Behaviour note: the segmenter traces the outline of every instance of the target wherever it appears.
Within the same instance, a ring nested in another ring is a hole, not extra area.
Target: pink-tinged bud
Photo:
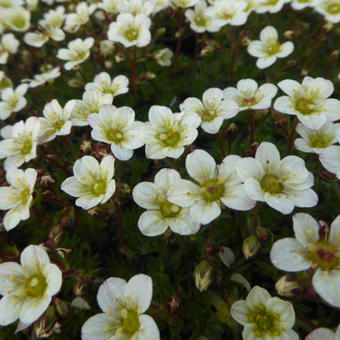
[[[194,272],[195,284],[197,288],[200,292],[207,290],[212,281],[213,273],[213,269],[211,265],[208,261],[204,260],[196,267]]]
[[[248,259],[256,255],[261,246],[261,244],[260,242],[255,235],[251,235],[243,241],[242,250],[244,255],[246,259]]]
[[[280,296],[289,297],[296,295],[296,289],[297,291],[300,287],[300,286],[296,280],[295,279],[295,278],[289,275],[284,275],[276,282],[275,287],[277,291],[277,292]]]
[[[61,225],[56,225],[50,230],[49,237],[52,240],[57,244],[59,244],[62,239],[64,232],[63,227],[62,229]]]
[[[178,312],[180,307],[181,299],[180,293],[176,292],[172,295],[172,297],[166,301],[166,306],[170,312],[174,314]]]
[[[262,227],[258,227],[256,230],[256,236],[257,236],[259,240],[268,240],[271,234],[271,231],[269,229]]]

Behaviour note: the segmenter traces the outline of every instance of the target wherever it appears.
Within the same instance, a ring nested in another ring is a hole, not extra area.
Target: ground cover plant
[[[0,339],[167,340],[278,339],[340,339],[340,125],[340,50],[340,0],[0,0],[0,182],[1,229],[0,236]]]

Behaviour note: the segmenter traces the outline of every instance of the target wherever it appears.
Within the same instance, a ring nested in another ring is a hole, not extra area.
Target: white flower
[[[181,8],[187,8],[195,5],[199,0],[171,0],[171,5],[176,8],[178,7]]]
[[[9,33],[2,35],[0,46],[0,64],[6,64],[8,59],[9,55],[17,53],[18,49],[20,43],[19,42],[12,33]]]
[[[289,96],[281,96],[275,101],[274,106],[275,110],[290,115],[296,115],[301,122],[310,129],[318,129],[325,124],[326,121],[335,121],[340,119],[340,100],[329,98],[334,91],[334,87],[331,81],[325,79],[320,77],[318,78],[305,77],[301,84],[293,80],[284,80],[278,83],[279,88]]]
[[[93,156],[85,156],[74,163],[73,170],[74,176],[70,177],[62,182],[61,189],[68,194],[74,197],[80,197],[76,200],[75,204],[85,210],[92,208],[99,204],[107,202],[111,198],[115,191],[116,187],[115,180],[113,179],[114,171],[114,158],[111,156],[107,156],[103,158],[100,164],[98,162]]]
[[[4,227],[7,231],[12,229],[18,225],[20,221],[28,219],[30,215],[29,211],[32,200],[32,192],[36,181],[37,173],[34,169],[29,168],[24,171],[20,169],[12,168],[6,172],[6,179],[10,186],[0,187],[0,210],[9,210],[4,217],[3,222]]]
[[[202,33],[206,31],[211,32],[217,32],[220,28],[219,23],[214,16],[213,7],[207,7],[205,0],[200,0],[196,2],[194,9],[186,9],[185,14],[186,18],[190,21],[190,25],[191,29],[198,33]]]
[[[31,15],[29,11],[24,8],[19,6],[15,6],[2,11],[3,20],[6,27],[7,27],[11,30],[19,32],[23,32],[27,30],[29,28],[30,24]]]
[[[5,326],[15,322],[18,318],[21,323],[28,325],[37,320],[46,310],[51,302],[53,296],[59,292],[62,284],[62,274],[60,270],[56,265],[51,263],[46,250],[42,247],[34,245],[28,245],[22,252],[20,258],[21,265],[15,262],[4,262],[0,264],[0,294],[4,296],[0,299],[0,325]]]
[[[98,113],[101,108],[107,104],[112,104],[113,98],[112,94],[104,94],[98,90],[88,90],[90,91],[85,91],[82,97],[82,100],[75,100],[75,105],[72,110],[70,120],[74,126],[84,126],[88,125],[87,117],[93,113]]]
[[[320,237],[318,223],[311,215],[304,213],[298,213],[293,216],[293,226],[295,238],[286,238],[276,241],[271,249],[270,258],[274,266],[281,270],[292,272],[304,271],[312,267],[317,270],[313,273],[312,283],[314,288],[321,298],[333,306],[340,307],[340,215],[334,220],[327,235]]]
[[[200,224],[193,221],[190,216],[188,208],[183,208],[168,201],[167,196],[170,189],[178,184],[181,178],[179,173],[175,170],[171,169],[162,169],[155,175],[154,183],[150,182],[142,182],[136,185],[132,192],[135,203],[148,210],[139,217],[138,226],[141,232],[147,236],[157,236],[163,234],[169,226],[172,231],[181,235],[187,235],[194,234],[200,229]]]
[[[282,44],[278,41],[278,33],[276,29],[271,26],[266,26],[260,33],[260,40],[251,41],[247,49],[249,54],[257,58],[256,66],[260,69],[266,68],[270,66],[276,62],[277,58],[282,58],[286,57],[292,53],[294,49],[294,46],[292,42],[286,42]]]
[[[3,90],[1,94],[0,109],[0,119],[3,120],[7,119],[13,112],[18,112],[23,109],[26,105],[27,101],[24,96],[26,94],[28,87],[26,84],[21,84],[23,85],[19,85],[16,89],[8,88]]]
[[[69,60],[64,66],[66,70],[71,70],[77,65],[88,59],[90,54],[90,50],[94,44],[94,38],[91,37],[84,40],[78,38],[68,43],[68,49],[63,48],[58,50],[57,57],[63,60]]]
[[[86,2],[79,2],[76,8],[76,13],[72,13],[67,15],[64,27],[65,31],[73,33],[77,31],[80,27],[88,22],[90,18],[90,15],[95,11],[97,7],[95,4],[89,5],[88,6]]]
[[[197,137],[198,133],[197,128],[200,122],[198,118],[193,114],[177,113],[173,113],[168,107],[155,105],[149,109],[149,122],[146,123],[141,131],[141,138],[146,145],[145,150],[147,159],[162,159],[167,157],[178,158],[183,154],[185,145],[190,145]]]
[[[159,340],[160,336],[158,328],[154,320],[149,316],[144,314],[151,304],[152,298],[152,281],[151,277],[143,274],[139,274],[134,276],[127,282],[123,279],[112,277],[103,282],[98,291],[97,298],[98,303],[103,313],[97,314],[86,321],[82,328],[81,333],[82,340],[108,339],[115,338],[121,340]]]
[[[29,82],[29,87],[33,88],[37,87],[46,83],[52,83],[54,79],[58,78],[61,75],[59,66],[48,70],[47,71],[40,74],[36,74],[32,80],[28,80]]]
[[[103,0],[102,3],[98,4],[98,6],[107,12],[110,13],[114,14],[119,13],[119,11],[118,9],[120,4],[124,2],[126,0]]]
[[[320,154],[327,148],[333,144],[337,142],[338,137],[340,137],[340,124],[335,124],[330,122],[326,122],[320,129],[316,130],[310,129],[302,124],[300,122],[297,126],[296,130],[302,138],[297,138],[295,141],[295,147],[299,150],[303,152],[314,153]]]
[[[251,79],[245,79],[238,81],[236,88],[232,87],[225,88],[223,92],[224,99],[232,100],[238,105],[239,111],[247,110],[251,110],[268,109],[271,105],[272,99],[276,96],[277,92],[277,87],[272,84],[264,84],[259,87],[256,81]]]
[[[151,25],[151,19],[144,14],[138,14],[135,16],[129,13],[119,14],[115,22],[111,23],[109,27],[108,34],[108,39],[115,42],[119,42],[126,47],[136,46],[139,47],[143,47],[149,44],[151,40],[151,34],[149,29]]]
[[[133,154],[133,150],[140,147],[144,144],[140,139],[139,134],[140,136],[139,130],[143,127],[143,123],[135,121],[135,112],[129,107],[123,107],[117,108],[112,105],[105,105],[100,110],[98,114],[90,114],[87,119],[92,128],[91,137],[95,140],[111,144],[111,150],[115,157],[121,160],[129,160]]]
[[[340,22],[340,0],[314,0],[314,7],[317,11],[323,15],[324,15],[326,20],[333,23],[337,23]]]
[[[321,327],[314,330],[306,336],[305,340],[339,340],[340,338],[340,323],[335,332],[327,328],[325,328]]]
[[[238,107],[233,100],[224,100],[223,95],[223,91],[217,88],[212,88],[205,91],[202,97],[202,101],[196,98],[192,97],[186,99],[180,106],[180,110],[189,113],[193,113],[200,118],[201,122],[201,126],[204,131],[211,134],[214,134],[218,132],[224,120],[230,118],[234,117],[238,112]]]
[[[235,164],[240,160],[240,156],[232,155],[225,157],[221,165],[216,168],[216,163],[212,156],[205,151],[201,150],[196,150],[187,156],[186,161],[186,169],[189,175],[194,179],[195,183],[188,180],[179,180],[169,191],[167,195],[167,199],[174,204],[184,208],[190,208],[190,216],[196,223],[207,224],[217,218],[221,213],[221,203],[229,208],[242,211],[252,209],[256,203],[246,195],[241,182],[235,170]]]
[[[246,23],[249,14],[245,11],[248,5],[246,1],[242,0],[237,1],[231,0],[225,0],[221,1],[215,1],[213,7],[213,11],[216,22],[219,26],[223,26],[227,24],[234,26],[238,26],[242,25]]]
[[[325,169],[336,175],[339,180],[340,178],[340,146],[331,146],[326,149],[322,151],[319,158],[321,162]]]
[[[54,10],[50,10],[45,14],[43,19],[39,21],[39,24],[42,28],[42,32],[33,32],[35,33],[30,32],[25,34],[24,39],[25,43],[31,46],[40,47],[44,45],[50,38],[56,41],[61,41],[65,39],[65,34],[62,30],[61,27],[63,23],[65,16],[64,12],[65,10],[63,6],[59,6]]]
[[[171,64],[171,60],[174,54],[169,48],[165,48],[154,52],[153,56],[156,61],[159,65],[163,67],[172,65]]]
[[[245,12],[249,15],[252,11],[256,11],[256,10],[259,5],[259,0],[245,0],[246,4],[247,2],[247,6],[244,10],[244,12]]]
[[[86,91],[96,89],[100,91],[105,94],[110,94],[114,97],[128,92],[128,88],[129,80],[126,76],[122,75],[117,76],[111,80],[110,75],[106,72],[101,72],[100,74],[96,75],[93,82],[86,84],[85,89]]]
[[[236,168],[237,172],[244,184],[244,188],[249,197],[255,200],[265,202],[274,209],[279,211],[284,214],[288,214],[292,212],[295,206],[300,207],[312,207],[317,204],[318,198],[316,194],[311,188],[314,182],[314,178],[311,172],[306,169],[304,160],[295,156],[287,156],[281,160],[279,152],[274,144],[266,142],[262,142],[256,152],[255,158],[248,157],[244,158],[237,163]]]
[[[257,13],[263,13],[267,12],[272,13],[276,13],[280,11],[285,4],[291,1],[292,0],[257,0],[258,3],[256,9],[255,9]]]
[[[299,336],[292,328],[295,322],[295,314],[292,303],[275,297],[271,297],[267,290],[258,286],[254,286],[251,290],[245,300],[236,301],[231,308],[231,314],[234,319],[244,327],[242,334],[244,340],[254,339],[258,340],[263,339],[270,339],[277,340],[281,339],[294,340],[299,340]]]
[[[4,127],[1,131],[1,136],[6,139],[0,142],[0,159],[5,158],[4,167],[6,171],[12,167],[19,167],[25,162],[27,162],[36,157],[36,150],[39,132],[40,130],[40,120],[36,117],[29,117],[25,122],[21,121],[12,126],[8,126]]]
[[[75,104],[75,100],[67,102],[64,108],[61,107],[58,101],[55,99],[45,105],[43,112],[44,117],[39,118],[41,124],[39,138],[39,145],[50,141],[56,138],[56,136],[66,135],[70,134],[72,125],[71,121],[69,119],[73,108]]]
[[[315,0],[292,0],[292,1],[291,5],[294,10],[301,10],[307,7],[314,7]]]
[[[154,5],[152,1],[144,0],[129,0],[127,1],[122,1],[118,4],[118,8],[120,13],[129,13],[133,15],[141,14],[145,14],[147,16],[151,15],[153,13]]]
[[[153,10],[153,14],[155,14],[163,10],[169,6],[171,1],[172,0],[151,0],[154,6]]]

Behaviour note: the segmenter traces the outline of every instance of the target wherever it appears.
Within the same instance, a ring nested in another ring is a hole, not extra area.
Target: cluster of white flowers
[[[290,155],[281,158],[278,147],[263,140],[249,158],[227,152],[219,163],[205,150],[195,148],[193,144],[200,134],[219,135],[225,122],[239,115],[248,115],[252,121],[256,111],[273,109],[277,114],[292,116],[291,139],[298,151],[317,154],[323,167],[340,180],[340,145],[340,104],[340,100],[331,97],[334,91],[333,83],[328,79],[305,77],[301,83],[291,79],[281,80],[277,85],[266,83],[260,85],[253,79],[240,79],[234,87],[206,89],[200,98],[188,97],[181,102],[177,112],[171,106],[151,105],[146,122],[139,121],[137,111],[128,106],[116,106],[116,97],[129,92],[129,85],[135,92],[137,47],[140,53],[139,58],[152,58],[162,67],[171,65],[172,49],[165,48],[147,53],[146,48],[160,32],[152,36],[153,19],[159,12],[171,9],[184,17],[194,33],[217,32],[227,25],[240,26],[246,23],[250,13],[276,13],[289,3],[296,11],[310,6],[332,23],[340,23],[340,0],[110,0],[79,2],[75,5],[64,6],[61,0],[42,0],[45,5],[58,5],[45,12],[36,25],[31,25],[31,13],[40,7],[38,0],[0,0],[0,65],[9,64],[24,44],[33,52],[47,44],[55,47],[55,65],[48,59],[35,75],[31,65],[29,79],[21,79],[17,85],[0,70],[0,120],[12,122],[1,129],[0,153],[8,185],[0,186],[0,210],[6,211],[2,224],[7,232],[30,217],[38,171],[32,168],[39,148],[61,136],[68,136],[73,129],[86,129],[92,140],[108,148],[96,158],[88,154],[73,161],[73,176],[63,179],[60,190],[75,198],[75,205],[86,210],[115,200],[117,183],[114,178],[116,162],[129,161],[144,145],[146,158],[157,162],[167,158],[175,163],[185,159],[186,175],[178,169],[158,167],[153,181],[142,181],[134,187],[131,195],[136,204],[145,209],[138,219],[138,227],[143,235],[155,237],[168,231],[184,236],[196,234],[202,226],[210,224],[227,210],[249,211],[262,202],[283,214],[291,214],[295,208],[311,208],[318,204],[318,194],[313,190],[314,178],[301,157]],[[293,215],[293,228],[296,238],[285,238],[275,242],[270,253],[271,263],[279,269],[288,272],[311,271],[313,289],[328,304],[340,308],[340,214],[333,222],[329,231],[323,233],[317,221],[305,212]],[[44,313],[62,286],[62,273],[58,266],[52,263],[44,246],[30,245],[21,252],[20,263],[6,262],[0,264],[0,325],[5,326],[18,320],[27,328]],[[82,327],[81,339],[160,340],[160,334],[154,319],[145,314],[152,301],[152,278],[140,273],[127,281],[114,277],[105,280],[99,288],[97,300],[102,312],[90,318]],[[255,285],[245,301],[236,301],[231,308],[231,316],[244,327],[243,339],[299,339],[293,328],[296,314],[291,303],[272,296],[264,289]],[[292,54],[295,46],[292,41],[280,42],[278,30],[267,25],[258,34],[260,39],[249,42],[247,52],[257,58],[256,67],[263,69]],[[81,98],[48,98],[41,111],[22,120],[21,111],[27,107],[32,108],[37,87],[48,88],[62,73],[73,73],[83,78]],[[123,57],[118,53],[115,58],[131,58],[131,81],[123,74],[98,73],[90,83],[82,67],[96,60],[97,54],[110,55],[117,44],[128,51]],[[105,25],[101,40],[88,35],[85,29],[96,20]],[[338,337],[340,333],[321,328],[311,333],[306,339],[322,339]],[[279,90],[286,94],[273,101]],[[23,44],[13,34],[22,35]],[[301,136],[294,140],[295,132]],[[81,31],[80,37],[73,36]]]

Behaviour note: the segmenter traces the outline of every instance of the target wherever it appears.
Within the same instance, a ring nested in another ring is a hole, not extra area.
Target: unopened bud
[[[89,153],[92,149],[92,145],[90,141],[86,140],[85,140],[81,143],[80,148],[80,150],[85,153]]]
[[[328,23],[324,24],[323,29],[325,32],[328,32],[332,30],[334,26],[334,24],[330,22],[326,22]]]
[[[55,301],[56,309],[58,313],[62,318],[66,318],[69,314],[70,310],[69,304],[65,301],[62,300],[58,298],[56,298]]]
[[[244,255],[246,259],[248,259],[256,255],[261,246],[261,244],[260,242],[255,235],[251,235],[243,241],[242,250]]]
[[[31,65],[32,63],[32,57],[31,53],[27,50],[23,50],[21,54],[21,58],[24,64],[27,65]]]
[[[59,244],[62,239],[64,232],[62,226],[58,224],[51,229],[49,234],[49,238],[55,242],[57,244]]]
[[[181,297],[179,293],[177,292],[175,292],[172,296],[171,298],[166,301],[166,306],[171,313],[177,313],[180,307]]]
[[[283,36],[287,39],[293,39],[295,35],[295,32],[292,30],[288,30],[284,32]]]
[[[262,227],[258,227],[256,230],[256,236],[261,240],[268,240],[269,237],[271,232],[266,228]]]
[[[159,28],[156,32],[156,35],[159,36],[163,35],[166,31],[166,28],[164,27]]]
[[[42,316],[35,324],[34,327],[34,331],[37,337],[40,338],[46,338],[50,336],[53,332],[53,329],[55,325],[56,321],[56,310],[54,306],[50,306],[47,310]]]
[[[156,74],[151,72],[146,72],[145,74],[144,72],[143,78],[148,80],[152,80],[152,79],[156,78]]]
[[[106,69],[112,69],[113,68],[113,64],[112,61],[108,60],[107,59],[104,63]]]
[[[227,129],[227,133],[230,134],[235,134],[238,130],[238,128],[236,124],[235,123],[231,123],[228,127]]]
[[[196,267],[194,272],[195,284],[196,286],[199,291],[202,292],[208,289],[209,285],[211,284],[212,280],[213,269],[209,262],[205,260],[204,260],[197,266]]]
[[[330,54],[331,59],[337,59],[339,56],[340,52],[338,50],[334,50],[331,54],[331,56]]]
[[[248,36],[243,36],[245,37],[242,37],[241,41],[241,45],[245,47],[246,47],[250,44],[251,40]]]
[[[301,287],[299,285],[298,283],[292,276],[288,275],[284,275],[276,282],[275,287],[277,291],[277,293],[281,296],[287,297],[291,297],[295,295],[294,291]]]
[[[105,57],[108,56],[113,53],[114,49],[114,43],[112,41],[108,40],[102,40],[100,43],[100,54]]]
[[[305,69],[302,69],[300,74],[302,75],[300,76],[307,76],[309,74],[309,70]]]

